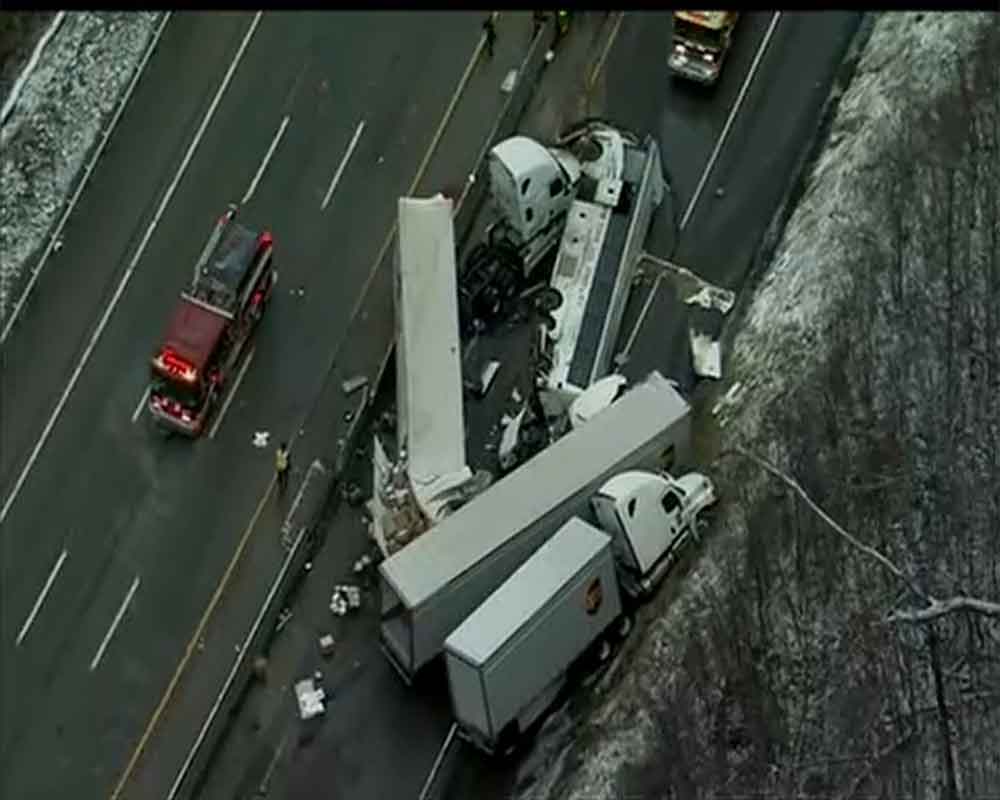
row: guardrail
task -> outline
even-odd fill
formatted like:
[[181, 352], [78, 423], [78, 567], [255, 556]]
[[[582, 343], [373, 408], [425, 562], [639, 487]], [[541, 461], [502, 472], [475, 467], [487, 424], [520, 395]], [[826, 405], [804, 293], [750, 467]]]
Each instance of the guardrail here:
[[276, 631], [278, 616], [306, 573], [304, 566], [318, 547], [320, 534], [328, 517], [334, 512], [339, 501], [337, 488], [338, 474], [317, 459], [310, 466], [283, 527], [283, 538], [287, 552], [262, 606], [241, 645], [225, 682], [176, 776], [166, 800], [175, 800], [194, 796], [248, 686], [256, 657], [267, 654]]

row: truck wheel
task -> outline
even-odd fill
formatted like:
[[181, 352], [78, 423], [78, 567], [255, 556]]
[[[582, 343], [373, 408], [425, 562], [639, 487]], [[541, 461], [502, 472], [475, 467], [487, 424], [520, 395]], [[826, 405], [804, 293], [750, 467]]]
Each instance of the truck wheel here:
[[620, 620], [617, 627], [617, 635], [620, 640], [626, 639], [633, 629], [634, 621], [632, 614], [624, 614]]
[[546, 287], [539, 294], [536, 299], [536, 308], [543, 313], [549, 313], [559, 308], [563, 302], [563, 297], [559, 291], [550, 287]]

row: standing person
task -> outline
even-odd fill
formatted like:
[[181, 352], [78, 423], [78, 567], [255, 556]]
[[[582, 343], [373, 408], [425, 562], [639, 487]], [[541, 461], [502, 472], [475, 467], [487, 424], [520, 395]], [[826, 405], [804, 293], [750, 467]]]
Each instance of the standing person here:
[[279, 496], [284, 495], [287, 487], [289, 471], [290, 471], [290, 458], [287, 443], [282, 442], [277, 449], [275, 455], [275, 467]]
[[492, 14], [486, 18], [483, 28], [486, 38], [486, 45], [488, 56], [492, 59], [494, 52], [494, 47], [496, 39], [496, 30]]

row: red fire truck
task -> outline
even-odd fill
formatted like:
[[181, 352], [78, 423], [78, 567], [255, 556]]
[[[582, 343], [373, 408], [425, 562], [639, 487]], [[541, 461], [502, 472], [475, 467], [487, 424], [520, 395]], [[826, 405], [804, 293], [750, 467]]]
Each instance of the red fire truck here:
[[732, 34], [739, 16], [737, 11], [674, 11], [673, 16], [673, 45], [669, 60], [669, 69], [674, 75], [709, 86], [715, 85], [719, 78], [721, 68], [732, 42]]
[[270, 232], [255, 232], [235, 221], [237, 206], [230, 206], [229, 210], [220, 218], [196, 264], [191, 285], [180, 297], [169, 319], [162, 342], [152, 357], [149, 409], [154, 420], [167, 429], [194, 438], [202, 433], [213, 409], [222, 396], [267, 305], [278, 276], [273, 260], [273, 244]]

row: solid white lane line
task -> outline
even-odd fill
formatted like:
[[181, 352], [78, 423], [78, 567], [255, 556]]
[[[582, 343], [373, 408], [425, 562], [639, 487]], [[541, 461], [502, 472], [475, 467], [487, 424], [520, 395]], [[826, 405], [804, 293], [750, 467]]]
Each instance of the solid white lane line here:
[[209, 439], [214, 439], [216, 434], [229, 407], [255, 354], [255, 349], [251, 349], [247, 355], [239, 371], [228, 395], [213, 425], [209, 434]]
[[150, 394], [150, 386], [147, 385], [132, 415], [131, 420], [134, 424], [145, 408]]
[[[718, 158], [768, 45], [781, 16], [781, 11], [775, 12], [760, 44], [736, 99], [698, 183], [687, 208], [679, 224], [679, 232], [682, 232], [692, 217], [695, 208]], [[664, 274], [661, 270], [657, 275], [624, 348], [621, 354], [626, 361], [629, 356], [633, 345], [640, 331], [662, 282]]]
[[95, 167], [120, 119], [141, 76], [160, 39], [162, 33], [174, 12], [168, 11], [155, 31], [143, 57], [136, 70], [130, 83], [86, 168], [80, 181], [49, 240], [46, 248], [36, 266], [32, 271], [28, 282], [9, 316], [0, 336], [0, 345], [6, 340], [39, 276], [61, 235], [66, 222], [73, 211]]
[[365, 127], [365, 120], [360, 121], [334, 176], [328, 189], [321, 206], [321, 210], [325, 210], [328, 205], [351, 156]]
[[60, 398], [11, 491], [0, 510], [0, 524], [4, 521], [36, 461], [94, 350], [146, 247], [192, 158], [238, 66], [261, 19], [263, 12], [259, 11], [255, 16], [198, 130], [187, 151], [178, 171], [168, 188], [155, 215], [137, 249], [97, 327], [94, 331]]
[[277, 132], [274, 137], [266, 154], [246, 193], [241, 201], [241, 205], [245, 205], [253, 195], [263, 175], [281, 140], [290, 121], [290, 115], [285, 115]]
[[94, 671], [99, 664], [125, 612], [140, 584], [140, 579], [137, 575], [133, 581], [109, 628], [96, 653], [89, 667], [89, 671]]
[[457, 723], [453, 722], [425, 780], [424, 784], [419, 795], [418, 800], [426, 800], [430, 793], [438, 773], [451, 745], [455, 738], [457, 731]]
[[42, 605], [65, 561], [68, 555], [68, 551], [64, 549], [61, 553], [56, 563], [52, 569], [18, 635], [16, 641], [16, 646], [20, 646], [32, 625]]
[[728, 116], [722, 131], [697, 185], [695, 191], [680, 223], [679, 227], [682, 232], [692, 216], [693, 212], [722, 148], [763, 57], [763, 56], [781, 17], [781, 11], [776, 11], [773, 16], [769, 26], [758, 49], [735, 102]]

